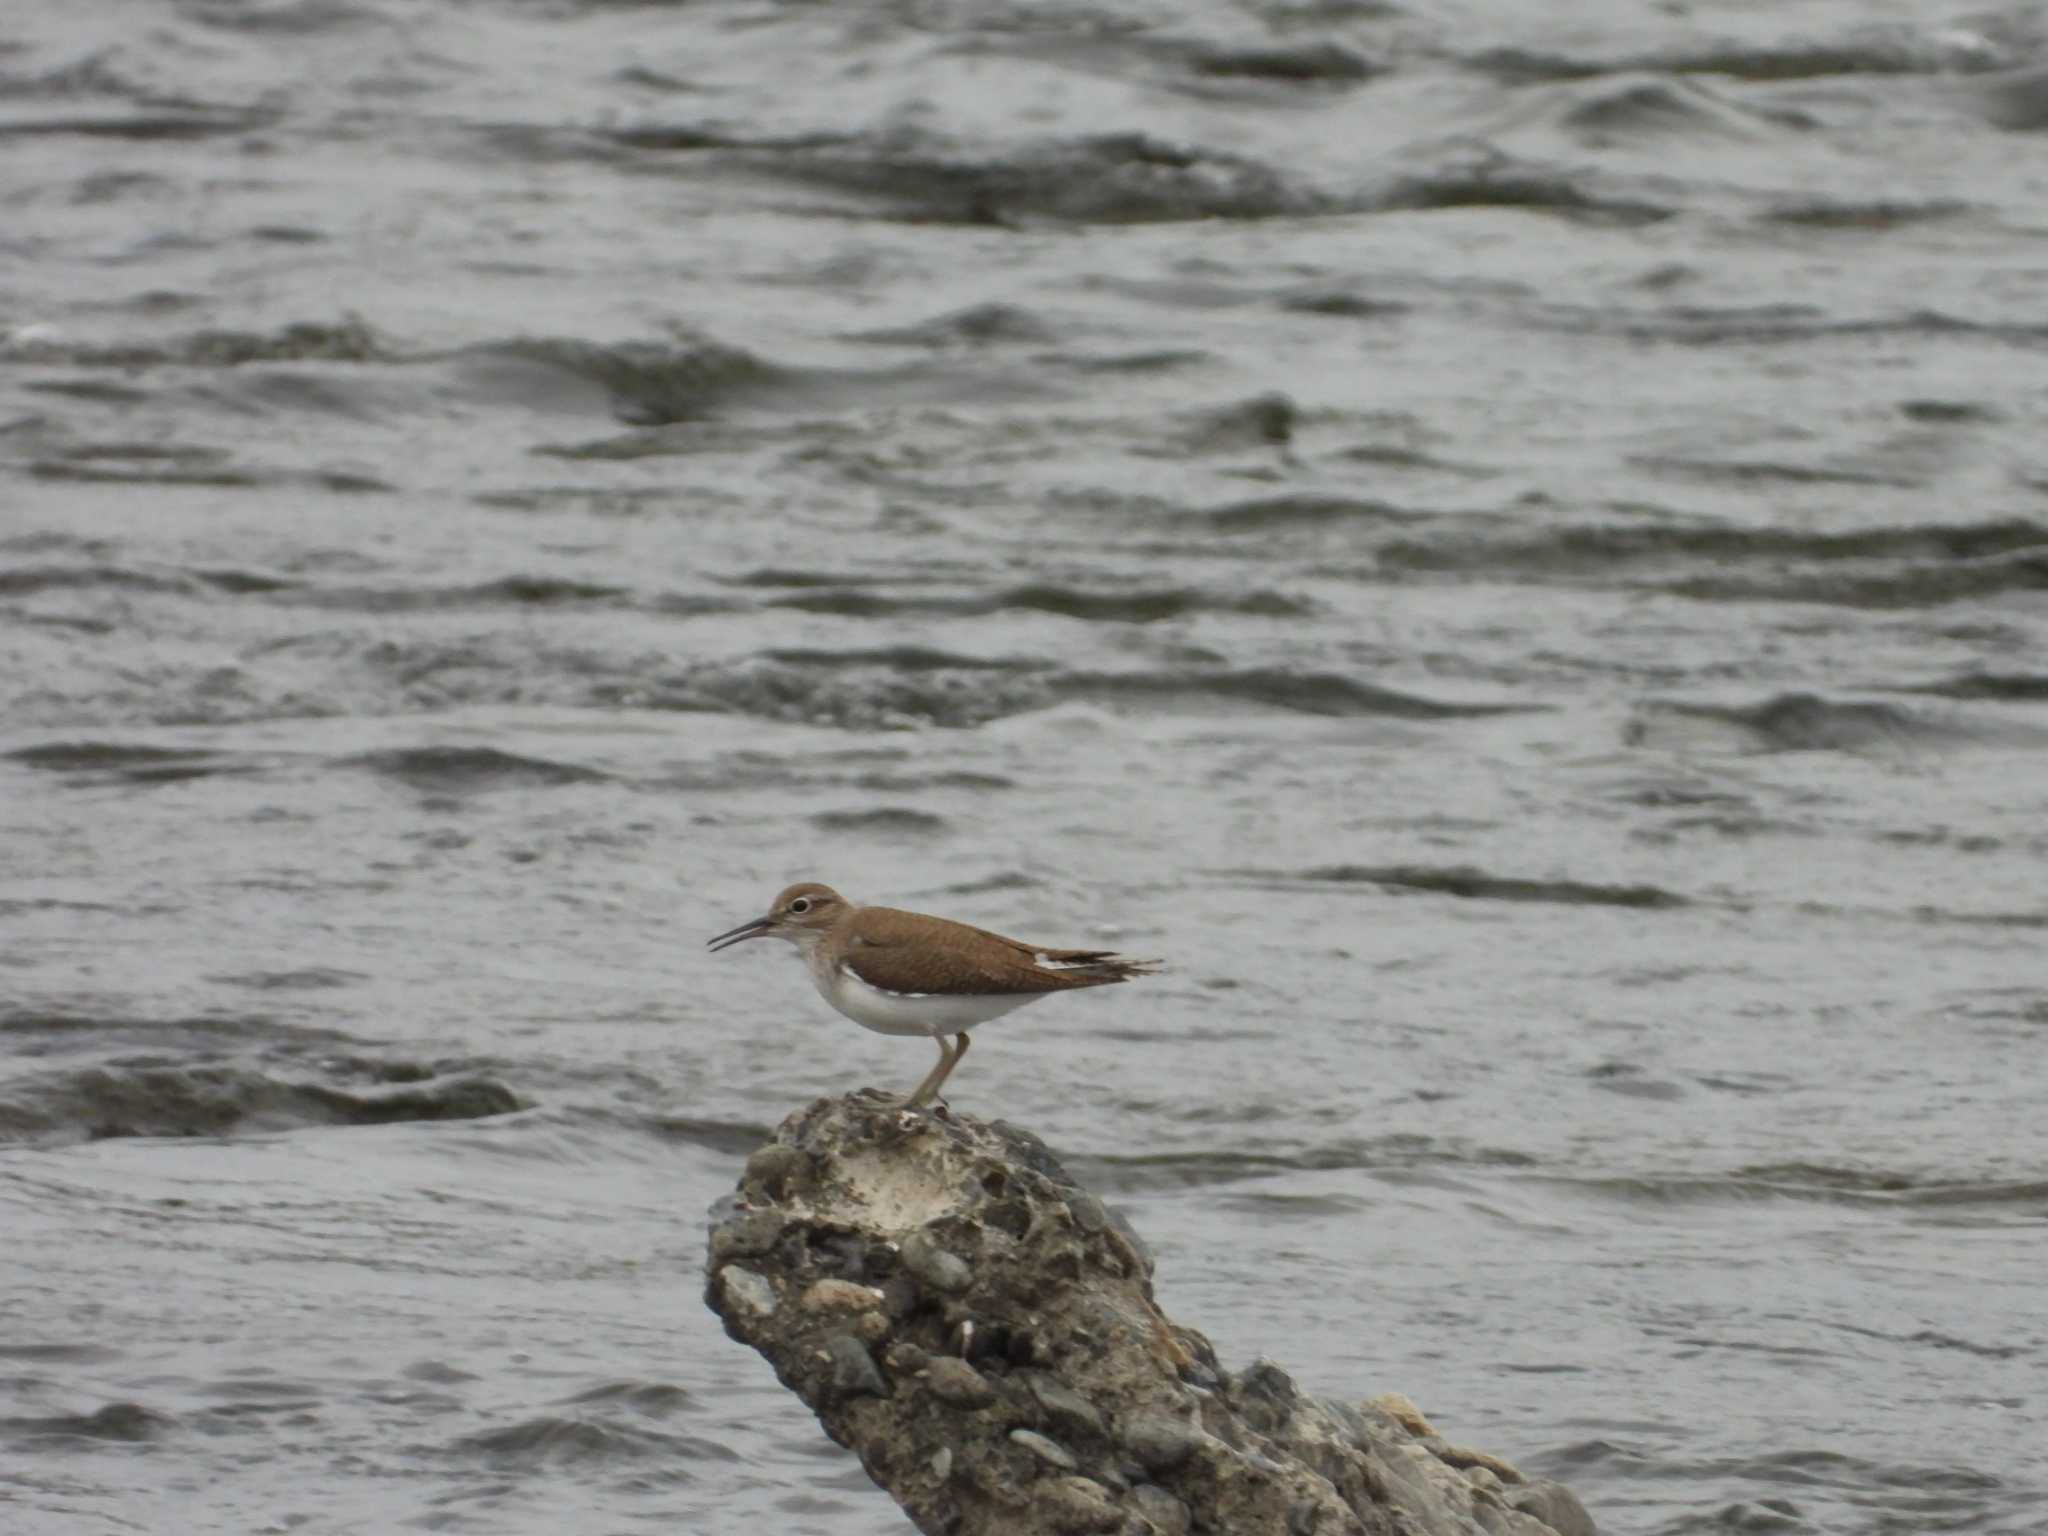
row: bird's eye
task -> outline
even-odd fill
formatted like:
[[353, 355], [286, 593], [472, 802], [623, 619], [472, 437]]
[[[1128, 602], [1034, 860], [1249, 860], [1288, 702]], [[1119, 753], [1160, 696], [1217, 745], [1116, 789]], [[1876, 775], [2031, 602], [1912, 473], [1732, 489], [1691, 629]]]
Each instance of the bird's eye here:
[[810, 897], [798, 897], [790, 903], [790, 911], [795, 914], [801, 915], [811, 910], [813, 903]]

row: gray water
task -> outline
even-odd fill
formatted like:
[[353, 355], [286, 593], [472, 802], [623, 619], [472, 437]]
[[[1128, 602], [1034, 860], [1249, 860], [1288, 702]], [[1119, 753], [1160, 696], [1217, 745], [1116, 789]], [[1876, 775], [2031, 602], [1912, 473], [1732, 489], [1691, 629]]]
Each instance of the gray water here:
[[1239, 1366], [1269, 1354], [1320, 1393], [1408, 1393], [1450, 1435], [1572, 1484], [1610, 1533], [2046, 1531], [2048, 868], [2048, 14], [1899, 4], [1525, 6], [467, 3], [437, 0], [14, 2], [0, 36], [0, 1520], [8, 1536], [130, 1532], [904, 1531], [903, 1518], [700, 1304], [703, 1212], [780, 1117], [821, 1093], [915, 1083], [932, 1053], [832, 1015], [780, 948], [702, 949], [797, 877], [1026, 935], [1165, 958], [1164, 976], [1027, 1010], [979, 1033], [951, 1103], [1038, 1130], [1157, 1247], [1162, 1302]]

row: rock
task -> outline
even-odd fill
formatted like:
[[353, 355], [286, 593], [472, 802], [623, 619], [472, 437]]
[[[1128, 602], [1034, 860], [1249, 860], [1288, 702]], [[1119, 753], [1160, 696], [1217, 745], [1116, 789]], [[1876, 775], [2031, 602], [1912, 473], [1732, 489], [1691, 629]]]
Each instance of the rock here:
[[1416, 1404], [1404, 1394], [1397, 1392], [1386, 1392], [1375, 1397], [1365, 1406], [1380, 1410], [1392, 1418], [1413, 1437], [1436, 1436], [1436, 1431]]
[[833, 1336], [827, 1343], [827, 1354], [830, 1364], [833, 1389], [842, 1396], [859, 1396], [888, 1397], [889, 1389], [866, 1346], [854, 1336], [844, 1333]]
[[1564, 1536], [1597, 1536], [1597, 1526], [1575, 1494], [1567, 1486], [1546, 1480], [1532, 1480], [1522, 1487], [1509, 1491], [1508, 1500], [1511, 1506]]
[[1448, 1445], [1405, 1398], [1346, 1404], [1309, 1396], [1273, 1361], [1227, 1372], [1204, 1336], [1165, 1317], [1153, 1298], [1150, 1257], [1127, 1223], [1074, 1183], [1040, 1141], [1018, 1127], [910, 1111], [873, 1094], [821, 1100], [788, 1119], [748, 1164], [739, 1198], [714, 1205], [705, 1297], [734, 1338], [756, 1348], [925, 1533], [953, 1536], [1063, 1536], [1068, 1533], [1283, 1536], [1596, 1536], [1592, 1521], [1569, 1491], [1478, 1451]]
[[1046, 1371], [1016, 1372], [1045, 1416], [1049, 1426], [1068, 1434], [1103, 1437], [1106, 1431], [1101, 1413], [1092, 1403]]
[[880, 1308], [883, 1294], [876, 1288], [836, 1278], [825, 1278], [815, 1282], [803, 1293], [802, 1304], [813, 1311], [839, 1311], [862, 1312]]
[[1106, 1208], [1098, 1198], [1085, 1192], [1079, 1192], [1068, 1197], [1067, 1203], [1072, 1219], [1082, 1231], [1090, 1233], [1099, 1232], [1109, 1225], [1110, 1219]]
[[1079, 1463], [1072, 1453], [1056, 1442], [1037, 1432], [1021, 1428], [1010, 1431], [1009, 1438], [1012, 1442], [1023, 1447], [1049, 1465], [1069, 1472], [1078, 1470]]
[[1124, 1524], [1124, 1517], [1109, 1490], [1085, 1477], [1068, 1476], [1049, 1480], [1035, 1487], [1033, 1497], [1034, 1512], [1042, 1514], [1053, 1530], [1065, 1533], [1085, 1533], [1111, 1531]]
[[1199, 1427], [1181, 1419], [1161, 1414], [1138, 1414], [1127, 1419], [1123, 1428], [1123, 1441], [1131, 1456], [1146, 1470], [1155, 1474], [1169, 1471], [1188, 1459], [1207, 1437]]
[[762, 1275], [738, 1265], [727, 1265], [718, 1273], [722, 1290], [731, 1305], [764, 1317], [773, 1313], [779, 1303], [774, 1288]]
[[784, 1221], [773, 1211], [737, 1210], [723, 1215], [714, 1209], [713, 1259], [748, 1257], [767, 1252], [783, 1229]]
[[900, 1255], [904, 1268], [916, 1279], [933, 1290], [950, 1294], [965, 1291], [972, 1282], [972, 1273], [968, 1265], [956, 1255], [946, 1250], [924, 1232], [913, 1234], [902, 1243]]
[[948, 1357], [932, 1358], [924, 1369], [926, 1384], [934, 1396], [953, 1407], [970, 1410], [985, 1406], [996, 1399], [996, 1391], [980, 1372], [964, 1361]]
[[918, 1345], [905, 1340], [897, 1340], [888, 1346], [885, 1356], [886, 1363], [891, 1371], [899, 1375], [909, 1376], [925, 1370], [932, 1357]]
[[771, 1141], [749, 1157], [741, 1182], [742, 1193], [760, 1202], [772, 1204], [785, 1198], [790, 1181], [800, 1172], [804, 1160], [803, 1154], [793, 1147]]
[[1177, 1498], [1163, 1488], [1151, 1483], [1139, 1483], [1132, 1488], [1132, 1501], [1137, 1513], [1151, 1524], [1161, 1536], [1187, 1536], [1191, 1528], [1191, 1518], [1187, 1507]]

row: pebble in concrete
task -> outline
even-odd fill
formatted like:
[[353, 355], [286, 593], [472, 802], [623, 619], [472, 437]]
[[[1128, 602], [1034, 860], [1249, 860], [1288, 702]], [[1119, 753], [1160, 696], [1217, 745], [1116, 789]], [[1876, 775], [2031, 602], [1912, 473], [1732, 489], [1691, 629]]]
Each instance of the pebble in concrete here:
[[926, 1364], [924, 1373], [930, 1392], [943, 1402], [955, 1407], [968, 1410], [980, 1408], [995, 1400], [996, 1390], [983, 1374], [965, 1361], [949, 1357], [934, 1357]]
[[1011, 1431], [1009, 1437], [1011, 1441], [1029, 1451], [1051, 1466], [1067, 1472], [1078, 1471], [1079, 1463], [1072, 1453], [1055, 1441], [1034, 1431], [1020, 1428]]
[[837, 1334], [828, 1341], [833, 1386], [840, 1394], [849, 1396], [864, 1395], [888, 1397], [889, 1390], [868, 1349], [856, 1338], [849, 1334]]

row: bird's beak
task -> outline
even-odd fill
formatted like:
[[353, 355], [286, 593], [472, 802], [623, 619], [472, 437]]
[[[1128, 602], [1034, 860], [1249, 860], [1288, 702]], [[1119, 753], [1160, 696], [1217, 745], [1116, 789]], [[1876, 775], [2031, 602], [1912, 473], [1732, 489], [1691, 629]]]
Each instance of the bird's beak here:
[[743, 924], [708, 941], [708, 948], [714, 952], [752, 938], [770, 936], [774, 929], [774, 919], [770, 916], [764, 916]]

